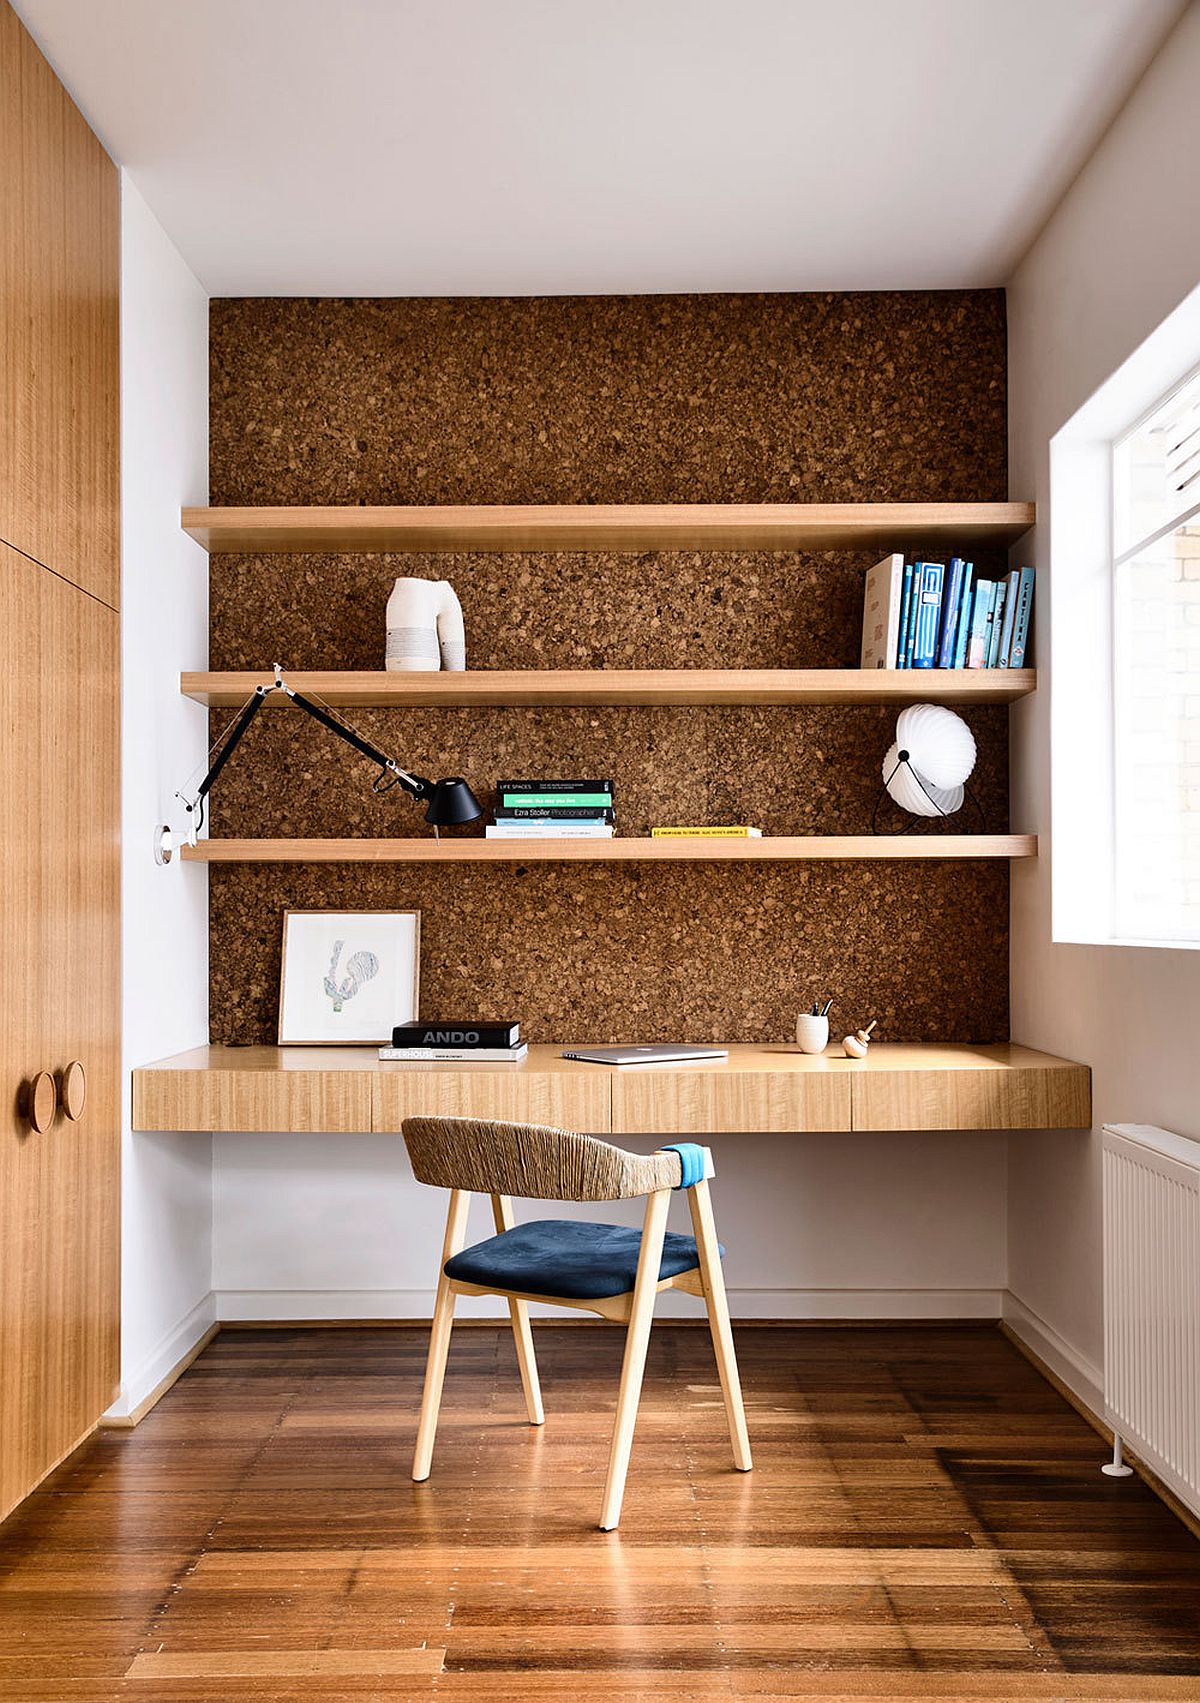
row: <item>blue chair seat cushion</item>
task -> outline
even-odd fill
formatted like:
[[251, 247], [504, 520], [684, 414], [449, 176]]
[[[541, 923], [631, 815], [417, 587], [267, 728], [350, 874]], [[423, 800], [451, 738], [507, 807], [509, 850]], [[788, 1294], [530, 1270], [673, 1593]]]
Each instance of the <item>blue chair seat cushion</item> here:
[[[641, 1242], [640, 1229], [603, 1223], [562, 1220], [539, 1220], [516, 1226], [451, 1257], [443, 1268], [449, 1278], [483, 1287], [583, 1300], [607, 1298], [633, 1290]], [[694, 1237], [667, 1232], [660, 1267], [660, 1281], [696, 1269], [700, 1262]]]

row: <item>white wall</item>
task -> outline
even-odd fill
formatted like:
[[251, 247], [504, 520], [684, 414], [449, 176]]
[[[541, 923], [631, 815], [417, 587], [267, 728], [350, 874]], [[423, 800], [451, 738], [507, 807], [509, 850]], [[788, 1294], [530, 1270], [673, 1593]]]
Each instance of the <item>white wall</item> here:
[[[1041, 690], [1013, 711], [1013, 825], [1042, 835], [1040, 860], [1013, 868], [1012, 1029], [1014, 1039], [1092, 1063], [1095, 1122], [1144, 1122], [1200, 1137], [1200, 1074], [1195, 1045], [1200, 1007], [1200, 957], [1189, 951], [1052, 944], [1050, 718], [1055, 689], [1052, 624], [1072, 613], [1052, 597], [1050, 439], [1200, 281], [1200, 208], [1191, 175], [1187, 133], [1200, 73], [1200, 6], [1191, 5], [1008, 286], [1011, 493], [1039, 503], [1038, 532], [1021, 550], [1041, 574], [1036, 651]], [[1014, 1322], [1084, 1394], [1093, 1396], [1102, 1360], [1099, 1138], [1094, 1133], [1013, 1136], [1009, 1164], [1009, 1278]]]
[[[736, 1317], [998, 1317], [1004, 1283], [1005, 1137], [993, 1134], [923, 1134], [718, 1136], [712, 1139], [717, 1175], [713, 1188], [719, 1236], [728, 1248], [726, 1269], [732, 1311]], [[218, 1318], [421, 1318], [431, 1313], [445, 1209], [444, 1194], [415, 1184], [398, 1135], [311, 1136], [230, 1134], [215, 1137], [213, 1279]], [[522, 1201], [519, 1218], [577, 1215], [639, 1223], [636, 1202], [575, 1209]], [[476, 1202], [470, 1231], [479, 1237], [492, 1233], [484, 1202]], [[673, 1201], [670, 1227], [690, 1234], [686, 1204]], [[700, 1304], [664, 1295], [662, 1311], [695, 1312]], [[495, 1317], [496, 1301], [461, 1308]], [[650, 1149], [656, 1142], [629, 1140], [629, 1147]]]
[[122, 736], [123, 922], [122, 1388], [112, 1414], [126, 1414], [155, 1387], [211, 1320], [211, 1155], [206, 1139], [130, 1132], [129, 1083], [133, 1067], [207, 1040], [207, 873], [203, 866], [156, 867], [152, 853], [152, 827], [170, 819], [173, 791], [205, 755], [206, 715], [179, 695], [179, 670], [207, 667], [207, 555], [179, 530], [179, 505], [207, 501], [208, 299], [123, 171], [122, 180], [121, 371], [123, 732]]

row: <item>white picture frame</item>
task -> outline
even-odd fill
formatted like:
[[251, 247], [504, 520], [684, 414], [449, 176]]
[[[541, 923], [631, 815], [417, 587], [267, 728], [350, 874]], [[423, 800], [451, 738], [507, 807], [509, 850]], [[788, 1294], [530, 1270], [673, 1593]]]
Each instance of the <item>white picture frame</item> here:
[[279, 1045], [391, 1045], [393, 1025], [417, 1019], [419, 1006], [420, 911], [288, 911], [284, 913], [278, 1032]]

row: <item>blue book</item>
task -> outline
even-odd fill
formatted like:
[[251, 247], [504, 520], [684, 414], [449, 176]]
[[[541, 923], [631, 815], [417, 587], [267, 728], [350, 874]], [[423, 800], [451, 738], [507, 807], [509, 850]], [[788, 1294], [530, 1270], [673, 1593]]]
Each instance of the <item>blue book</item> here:
[[1019, 570], [1011, 570], [1006, 577], [1005, 588], [1004, 615], [996, 661], [999, 668], [1008, 669], [1012, 636], [1014, 628], [1017, 592], [1019, 581]]
[[976, 584], [966, 662], [967, 669], [977, 669], [983, 667], [985, 661], [988, 626], [995, 586], [992, 582], [981, 579]]
[[1017, 595], [1017, 604], [1010, 650], [1009, 667], [1022, 668], [1025, 664], [1032, 611], [1034, 589], [1035, 569], [1024, 566], [1020, 571]]
[[965, 564], [962, 558], [955, 557], [951, 559], [942, 605], [941, 625], [938, 645], [937, 666], [944, 669], [952, 667], [956, 639]]
[[962, 590], [954, 656], [953, 667], [960, 669], [966, 666], [967, 647], [970, 633], [972, 610], [974, 563], [967, 562], [964, 567]]
[[1007, 595], [1007, 586], [1005, 580], [1000, 580], [995, 587], [992, 613], [988, 631], [988, 644], [985, 667], [994, 668], [998, 666], [999, 647]]
[[912, 667], [924, 669], [933, 668], [936, 656], [943, 584], [945, 572], [944, 564], [928, 562], [914, 565], [914, 585], [917, 567], [920, 571], [919, 591], [913, 591], [916, 605], [912, 657]]
[[913, 565], [906, 562], [903, 572], [903, 582], [897, 654], [893, 665], [900, 670], [908, 667], [908, 642], [913, 572]]
[[912, 668], [912, 647], [916, 644], [917, 630], [917, 611], [921, 606], [921, 564], [915, 561], [912, 565], [912, 595], [909, 601], [909, 630], [906, 641], [906, 668]]

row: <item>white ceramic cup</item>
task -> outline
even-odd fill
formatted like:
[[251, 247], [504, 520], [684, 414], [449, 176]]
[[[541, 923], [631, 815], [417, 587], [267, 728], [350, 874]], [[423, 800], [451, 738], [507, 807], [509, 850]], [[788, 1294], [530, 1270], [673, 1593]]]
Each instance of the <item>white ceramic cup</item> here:
[[824, 1052], [829, 1040], [829, 1021], [827, 1016], [815, 1016], [810, 1013], [801, 1013], [796, 1020], [796, 1041], [802, 1051], [808, 1054], [818, 1054]]

